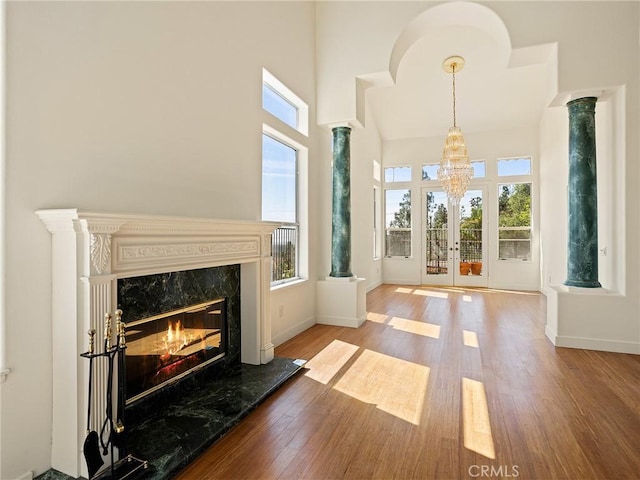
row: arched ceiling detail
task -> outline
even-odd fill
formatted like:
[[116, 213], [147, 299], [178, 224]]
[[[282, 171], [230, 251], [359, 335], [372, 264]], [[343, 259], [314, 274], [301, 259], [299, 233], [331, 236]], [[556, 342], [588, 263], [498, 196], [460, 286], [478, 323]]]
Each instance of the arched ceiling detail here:
[[549, 104], [549, 90], [553, 88], [555, 71], [550, 71], [554, 49], [553, 44], [512, 49], [508, 28], [498, 15], [489, 8], [475, 3], [455, 1], [437, 5], [421, 13], [408, 23], [400, 33], [391, 51], [388, 72], [357, 76], [357, 104], [358, 118], [364, 118], [363, 109], [366, 104], [384, 140], [444, 135], [452, 121], [452, 94], [451, 75], [442, 71], [442, 63], [448, 56], [459, 55], [465, 58], [465, 67], [456, 77], [457, 119], [464, 132], [500, 130], [537, 124], [543, 108]]
[[410, 48], [423, 37], [440, 29], [463, 27], [480, 30], [493, 39], [504, 59], [505, 65], [508, 60], [511, 49], [511, 41], [506, 27], [502, 21], [493, 11], [486, 7], [475, 3], [455, 1], [438, 5], [425, 11], [408, 24], [398, 38], [392, 51], [389, 66], [389, 70], [394, 82], [397, 78], [398, 69], [405, 55]]

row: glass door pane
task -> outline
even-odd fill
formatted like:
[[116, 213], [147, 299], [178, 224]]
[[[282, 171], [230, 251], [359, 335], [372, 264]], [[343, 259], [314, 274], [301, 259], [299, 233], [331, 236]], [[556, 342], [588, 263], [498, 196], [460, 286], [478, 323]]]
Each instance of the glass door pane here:
[[486, 273], [486, 219], [484, 213], [484, 189], [473, 189], [466, 192], [459, 204], [456, 220], [456, 246], [459, 250], [457, 252], [456, 272], [454, 280], [456, 285], [467, 286], [487, 286]]
[[450, 263], [450, 249], [451, 242], [449, 224], [449, 209], [448, 198], [442, 190], [423, 189], [423, 230], [422, 235], [423, 255], [422, 282], [426, 284], [438, 284], [443, 285], [452, 283], [453, 278]]

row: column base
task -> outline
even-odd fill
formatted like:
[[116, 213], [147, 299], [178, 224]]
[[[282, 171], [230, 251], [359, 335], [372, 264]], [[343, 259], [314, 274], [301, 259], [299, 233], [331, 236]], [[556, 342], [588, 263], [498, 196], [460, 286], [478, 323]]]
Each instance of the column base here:
[[594, 288], [602, 288], [602, 286], [599, 281], [589, 281], [569, 280], [564, 281], [564, 285], [568, 287], [589, 288], [589, 289]]
[[545, 327], [545, 335], [555, 346], [622, 353], [640, 354], [640, 343], [637, 336], [637, 323], [627, 315], [616, 315], [611, 312], [625, 311], [626, 296], [601, 288], [582, 288], [562, 286], [549, 286], [545, 294], [547, 298], [547, 323]]
[[317, 286], [317, 323], [321, 324], [354, 328], [360, 327], [366, 320], [366, 282], [364, 278], [351, 277], [328, 277], [324, 280], [319, 280]]
[[271, 343], [260, 348], [260, 360], [261, 364], [266, 364], [270, 362], [274, 359], [274, 345]]

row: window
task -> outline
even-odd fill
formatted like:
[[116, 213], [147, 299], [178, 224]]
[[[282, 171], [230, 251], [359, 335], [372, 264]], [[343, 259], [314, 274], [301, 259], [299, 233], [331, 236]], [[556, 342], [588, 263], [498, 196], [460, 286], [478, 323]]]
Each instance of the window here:
[[520, 157], [518, 158], [512, 158], [498, 159], [497, 164], [498, 176], [508, 176], [531, 175], [531, 157]]
[[426, 164], [422, 166], [422, 180], [430, 181], [437, 180], [437, 172], [439, 168], [439, 164]]
[[263, 194], [262, 209], [262, 220], [267, 221], [274, 221], [290, 223], [296, 223], [296, 216], [297, 155], [297, 151], [290, 146], [263, 133], [263, 142], [262, 155], [263, 159], [262, 174], [262, 190]]
[[267, 70], [263, 68], [262, 99], [262, 103], [263, 109], [289, 126], [303, 134], [308, 136], [308, 105]]
[[411, 190], [407, 189], [389, 189], [385, 191], [385, 255], [388, 257], [411, 257]]
[[298, 124], [298, 111], [296, 107], [285, 98], [275, 91], [271, 86], [263, 82], [262, 103], [263, 109], [267, 111], [293, 128], [297, 128]]
[[531, 183], [498, 184], [498, 256], [500, 260], [515, 259], [520, 260], [531, 260]]
[[472, 161], [470, 162], [473, 169], [473, 178], [484, 178], [486, 175], [485, 161], [483, 160], [479, 160], [477, 161]]
[[272, 237], [272, 282], [280, 282], [298, 277], [298, 258], [297, 185], [297, 165], [298, 153], [296, 149], [266, 134], [263, 134], [262, 163], [262, 220], [267, 221], [275, 221], [283, 223], [282, 227], [277, 228]]
[[373, 191], [373, 258], [376, 259], [380, 257], [380, 251], [378, 238], [378, 234], [379, 226], [378, 228], [379, 221], [378, 217], [379, 213], [379, 188], [374, 186]]
[[411, 166], [403, 166], [401, 167], [388, 167], [384, 168], [384, 172], [385, 176], [384, 181], [388, 183], [397, 182], [407, 182], [411, 181]]
[[[263, 69], [262, 98], [263, 109], [273, 116], [265, 115], [262, 139], [262, 220], [282, 223], [272, 234], [272, 268], [271, 281], [273, 286], [301, 278], [308, 269], [307, 236], [307, 147], [282, 132], [288, 129], [300, 139], [300, 133], [306, 136], [308, 132], [308, 106], [283, 84], [267, 71]], [[271, 121], [274, 116], [282, 122]]]
[[[438, 181], [437, 173], [440, 166], [438, 162], [437, 164], [424, 164], [422, 167], [422, 180], [427, 181]], [[486, 176], [485, 161], [483, 160], [470, 161], [473, 171], [473, 178], [483, 178]]]

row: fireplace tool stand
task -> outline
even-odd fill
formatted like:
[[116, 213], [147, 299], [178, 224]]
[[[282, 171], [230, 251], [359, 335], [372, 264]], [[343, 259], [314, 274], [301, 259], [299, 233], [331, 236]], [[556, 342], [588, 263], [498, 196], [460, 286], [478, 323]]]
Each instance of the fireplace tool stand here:
[[[125, 324], [122, 320], [122, 310], [116, 310], [117, 344], [112, 346], [111, 314], [107, 313], [105, 317], [104, 334], [104, 350], [100, 353], [94, 352], [94, 342], [95, 330], [89, 330], [89, 346], [88, 351], [79, 355], [90, 360], [88, 413], [87, 417], [87, 439], [84, 450], [90, 480], [134, 480], [139, 478], [149, 470], [148, 462], [126, 454], [124, 417], [125, 403], [125, 378], [124, 374], [126, 341], [125, 335]], [[106, 382], [106, 408], [104, 420], [99, 433], [90, 430], [91, 411], [92, 371], [95, 357], [106, 359], [108, 367]], [[113, 388], [114, 364], [117, 360], [117, 388], [116, 415], [113, 414]], [[104, 464], [102, 456], [108, 456], [111, 463], [100, 471], [97, 470]], [[115, 461], [115, 451], [116, 447], [120, 459]]]

